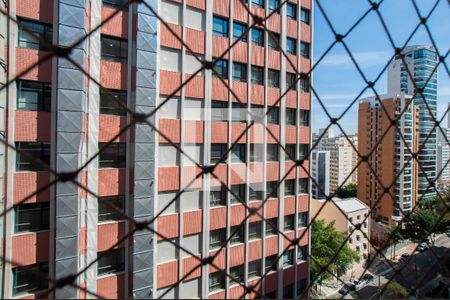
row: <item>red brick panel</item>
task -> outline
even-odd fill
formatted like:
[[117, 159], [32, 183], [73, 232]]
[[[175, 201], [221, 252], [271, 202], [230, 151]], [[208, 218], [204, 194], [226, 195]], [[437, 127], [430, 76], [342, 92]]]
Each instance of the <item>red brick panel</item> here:
[[250, 223], [253, 222], [261, 221], [263, 220], [261, 216], [263, 215], [263, 209], [261, 206], [261, 201], [252, 201], [248, 203], [249, 208], [258, 209], [257, 212], [249, 217], [249, 221]]
[[158, 235], [158, 240], [163, 240], [167, 238], [173, 238], [178, 236], [178, 232], [179, 216], [178, 214], [173, 214], [169, 215], [166, 215], [158, 217], [157, 222], [157, 232], [161, 234], [162, 236]]
[[234, 0], [234, 19], [242, 22], [247, 23], [248, 19], [248, 16], [247, 5], [243, 3], [239, 0]]
[[[216, 292], [209, 294], [208, 299], [225, 299], [225, 295], [226, 295], [225, 291], [220, 291]], [[222, 1], [220, 0], [215, 0], [218, 1]]]
[[[178, 49], [181, 49], [182, 44], [181, 43], [179, 39], [182, 39], [182, 27], [179, 25], [174, 24], [170, 24], [168, 23], [167, 25], [162, 22], [160, 24], [160, 33], [161, 41], [160, 39], [161, 46]], [[175, 35], [171, 33], [174, 31]]]
[[247, 103], [247, 83], [241, 82], [233, 81], [232, 90], [233, 91], [232, 96], [232, 101], [235, 102], [243, 103]]
[[[237, 204], [235, 205], [231, 205], [230, 208], [230, 226], [235, 226], [240, 225], [243, 221], [245, 217], [245, 207], [241, 204]], [[246, 200], [244, 199], [243, 199], [244, 201]]]
[[280, 70], [281, 58], [281, 52], [270, 49], [268, 49], [268, 68], [273, 69]]
[[[191, 79], [185, 86], [185, 91], [186, 97], [191, 98], [204, 99], [204, 82], [205, 80], [203, 76], [198, 76], [198, 75]], [[185, 79], [186, 77], [186, 81], [190, 78], [191, 74], [186, 74]]]
[[286, 286], [290, 284], [293, 284], [295, 280], [295, 269], [292, 265], [292, 267], [288, 267], [288, 268], [283, 270], [283, 285]]
[[[27, 197], [42, 188], [50, 182], [50, 173], [45, 171], [40, 172], [20, 172], [14, 173], [14, 205], [20, 202]], [[42, 202], [49, 201], [50, 196], [50, 192], [49, 187], [38, 194], [31, 197], [25, 203], [29, 203]]]
[[186, 43], [190, 50], [196, 53], [200, 54], [204, 54], [205, 52], [205, 32], [204, 32], [189, 28], [185, 28], [186, 32]]
[[304, 24], [302, 22], [301, 27], [301, 40], [310, 43], [311, 41], [311, 30], [310, 25]]
[[278, 181], [279, 179], [279, 166], [278, 162], [267, 162], [267, 181]]
[[305, 261], [297, 265], [297, 268], [298, 280], [306, 279], [308, 276], [308, 263]]
[[[244, 244], [238, 244], [240, 245], [231, 246], [230, 249], [230, 257], [229, 255], [230, 261], [230, 267], [234, 267], [235, 266], [244, 264], [245, 257], [244, 256]], [[230, 234], [232, 233], [231, 231]]]
[[269, 293], [278, 289], [277, 273], [275, 271], [274, 273], [268, 274], [265, 279], [264, 282], [265, 293]]
[[158, 170], [158, 191], [167, 191], [178, 190], [179, 188], [179, 167], [173, 166], [175, 167], [159, 167]]
[[295, 232], [293, 231], [288, 231], [290, 232], [285, 232], [283, 238], [282, 236], [283, 242], [283, 250], [288, 249], [290, 250], [293, 249], [294, 246], [291, 243], [292, 239], [293, 241], [295, 237]]
[[304, 246], [308, 244], [308, 233], [306, 228], [304, 229], [302, 229], [298, 230], [298, 237], [301, 237], [301, 239], [299, 243], [299, 246]]
[[202, 210], [197, 210], [195, 211], [185, 212], [183, 215], [183, 234], [185, 235], [189, 235], [199, 233], [202, 231]]
[[279, 88], [269, 87], [267, 89], [268, 97], [267, 102], [268, 100], [268, 105], [272, 105], [271, 106], [275, 105], [279, 107], [281, 102], [279, 99], [280, 97], [280, 90]]
[[[201, 267], [198, 267], [200, 263], [198, 259], [192, 256], [183, 259], [183, 277], [187, 275], [188, 273], [192, 271], [190, 275], [186, 277], [184, 281], [187, 281], [201, 276]], [[195, 271], [192, 270], [195, 269]]]
[[17, 16], [21, 16], [30, 19], [36, 20], [44, 23], [51, 24], [53, 20], [53, 3], [41, 0], [18, 0], [16, 6], [16, 12]]
[[126, 131], [122, 133], [118, 138], [117, 135], [127, 124], [127, 117], [125, 116], [106, 115], [100, 114], [99, 117], [99, 142], [107, 142], [111, 141], [116, 142], [126, 142]]
[[248, 261], [251, 262], [262, 258], [262, 240], [259, 239], [259, 240], [250, 241], [248, 244]]
[[85, 254], [87, 251], [87, 227], [81, 227], [79, 230], [79, 252], [83, 254]]
[[271, 200], [267, 200], [265, 205], [266, 213], [266, 219], [275, 218], [273, 217], [278, 217], [278, 199], [269, 199]]
[[210, 183], [211, 187], [215, 187], [219, 186], [223, 184], [225, 185], [228, 183], [227, 176], [227, 165], [225, 164], [219, 164], [214, 170], [213, 174], [220, 179], [218, 179], [218, 180], [212, 177], [210, 177]]
[[226, 208], [224, 207], [218, 207], [216, 208], [211, 208], [209, 213], [210, 219], [210, 230], [214, 230], [226, 227]]
[[297, 108], [297, 95], [298, 95], [296, 91], [292, 90], [291, 90], [286, 93], [286, 106], [289, 108]]
[[199, 175], [202, 171], [200, 167], [194, 166], [183, 167], [183, 176], [184, 176], [181, 188], [183, 190], [187, 188], [201, 188], [202, 186], [203, 176], [204, 175], [200, 176]]
[[244, 294], [244, 287], [233, 282], [230, 282], [231, 285], [236, 285], [232, 287], [230, 287], [229, 292], [229, 296], [228, 294], [229, 299], [242, 299]]
[[286, 63], [287, 71], [293, 73], [298, 73], [298, 61], [297, 56], [293, 55], [289, 53], [287, 53]]
[[304, 126], [299, 126], [299, 143], [304, 144], [309, 144], [310, 138], [310, 127]]
[[259, 123], [255, 123], [251, 128], [250, 126], [250, 143], [260, 143], [258, 144], [264, 143], [264, 132], [266, 131], [266, 127], [263, 125]]
[[42, 232], [14, 235], [12, 237], [12, 260], [19, 265], [29, 265], [37, 263], [42, 262], [48, 261], [49, 257], [49, 231], [40, 231]]
[[308, 73], [310, 71], [311, 67], [311, 60], [303, 57], [301, 57], [300, 62], [301, 66], [300, 67], [300, 71], [304, 73]]
[[231, 178], [231, 184], [245, 184], [246, 182], [246, 169], [247, 165], [243, 163], [234, 163], [229, 165]]
[[298, 28], [298, 22], [289, 18], [287, 20], [287, 28], [286, 35], [291, 38], [297, 39], [298, 35], [297, 26]]
[[[258, 183], [263, 181], [263, 163], [250, 163], [249, 166], [249, 182], [252, 183]], [[259, 199], [262, 200], [264, 199]]]
[[31, 141], [29, 142], [39, 141], [50, 142], [50, 124], [51, 118], [49, 112], [43, 112], [20, 110], [15, 110], [15, 128], [14, 137], [15, 141]]
[[213, 13], [216, 14], [227, 17], [229, 17], [229, 14], [230, 0], [214, 0], [213, 3]]
[[105, 196], [122, 195], [125, 193], [126, 173], [126, 169], [120, 169], [113, 168], [109, 169], [100, 169], [98, 172], [98, 196]]
[[186, 0], [186, 4], [189, 6], [204, 10], [206, 9], [206, 7], [205, 0]]
[[[213, 261], [213, 265], [214, 263], [220, 270], [224, 270], [225, 269], [226, 259], [226, 249], [222, 249], [218, 255], [217, 255]], [[209, 271], [209, 273], [213, 273], [217, 271], [218, 271], [216, 267], [210, 266]], [[216, 255], [217, 251], [210, 251], [209, 255], [211, 256]]]
[[[214, 100], [218, 100], [227, 101], [228, 99], [228, 95], [229, 91], [227, 87], [220, 79], [214, 78], [212, 80], [212, 99]], [[226, 79], [225, 82], [228, 82]]]
[[298, 196], [298, 211], [301, 212], [307, 212], [309, 208], [309, 195], [307, 194], [303, 194]]
[[215, 121], [211, 122], [211, 143], [227, 143], [228, 139], [228, 126], [227, 122], [213, 122]]
[[233, 57], [234, 61], [243, 63], [247, 63], [248, 59], [248, 44], [245, 42], [239, 41], [238, 43], [234, 45], [233, 50]]
[[[46, 82], [51, 82], [52, 59], [50, 58], [45, 61], [46, 62], [38, 63], [38, 62], [48, 55], [48, 52], [31, 49], [21, 48], [16, 48], [16, 74], [19, 75], [27, 70], [29, 71], [20, 76], [21, 79], [32, 80]], [[31, 70], [28, 70], [31, 66]]]
[[295, 213], [296, 204], [295, 200], [295, 196], [287, 196], [286, 198], [285, 196], [285, 201], [284, 214], [286, 215], [290, 215]]
[[177, 72], [170, 71], [164, 70], [160, 70], [160, 94], [165, 95], [171, 95], [173, 92], [177, 91], [175, 95], [180, 97], [180, 91], [179, 87], [181, 86], [181, 74]]
[[285, 180], [294, 179], [296, 178], [296, 173], [295, 162], [291, 161], [287, 161], [285, 164], [285, 173], [286, 177]]
[[309, 165], [309, 160], [305, 160], [301, 166], [298, 166], [298, 174], [299, 178], [308, 178], [309, 176], [308, 171], [310, 174]]
[[260, 46], [252, 45], [251, 48], [251, 53], [252, 65], [256, 65], [262, 67], [264, 66], [264, 48]]
[[293, 125], [286, 125], [285, 138], [286, 145], [287, 144], [295, 144], [297, 139], [297, 127]]
[[301, 0], [301, 5], [302, 7], [310, 9], [311, 7], [311, 0]]
[[97, 279], [97, 292], [102, 298], [107, 299], [117, 299], [124, 298], [125, 294], [125, 289], [124, 291], [125, 283], [125, 274], [116, 274], [118, 275], [113, 275]]
[[[120, 11], [113, 16], [110, 20], [102, 25], [101, 30], [102, 34], [104, 34], [119, 37], [124, 39], [128, 39], [128, 12]], [[106, 6], [102, 6], [102, 22], [115, 13], [116, 9]]]
[[[229, 39], [221, 36], [213, 35], [213, 43], [212, 47], [213, 51], [212, 53], [213, 57], [221, 57], [224, 59], [228, 59], [229, 55]], [[227, 53], [224, 55], [222, 54]]]
[[178, 119], [159, 119], [159, 129], [163, 135], [159, 135], [159, 142], [162, 143], [169, 143], [169, 141], [173, 142], [174, 143], [180, 143], [180, 120]]
[[272, 144], [279, 144], [280, 142], [280, 125], [274, 124], [267, 124], [266, 128], [267, 132], [267, 143]]
[[[125, 222], [121, 222], [117, 223], [99, 224], [97, 228], [97, 247], [98, 251], [105, 251], [111, 248], [121, 239], [125, 236]], [[123, 242], [119, 245], [113, 248], [123, 247]]]
[[157, 267], [157, 288], [161, 288], [175, 284], [177, 282], [178, 274], [178, 261], [174, 260], [166, 263], [160, 264]]
[[310, 93], [306, 93], [302, 92], [300, 94], [300, 108], [306, 110], [310, 110], [311, 105], [310, 104]]
[[231, 139], [231, 143], [235, 143], [244, 144], [246, 143], [246, 139], [247, 125], [246, 123], [242, 123], [235, 122], [231, 123], [232, 130], [231, 131], [232, 136]]
[[103, 87], [111, 89], [126, 90], [127, 88], [127, 65], [125, 64], [116, 62], [101, 60], [100, 63], [100, 81]]
[[265, 255], [268, 256], [273, 255], [278, 253], [278, 236], [276, 235], [274, 235], [267, 238], [266, 239], [265, 249], [266, 251]]
[[187, 143], [195, 143], [200, 144], [204, 143], [204, 132], [203, 128], [204, 126], [204, 122], [202, 121], [184, 121], [184, 142]]
[[275, 13], [273, 14], [272, 14], [266, 22], [267, 26], [269, 30], [275, 32], [279, 34], [281, 33], [281, 18], [279, 14]]

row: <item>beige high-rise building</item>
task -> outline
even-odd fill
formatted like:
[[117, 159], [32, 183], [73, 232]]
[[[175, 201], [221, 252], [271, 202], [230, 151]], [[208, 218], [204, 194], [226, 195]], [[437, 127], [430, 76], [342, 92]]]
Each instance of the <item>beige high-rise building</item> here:
[[[383, 108], [374, 97], [363, 99], [359, 105], [358, 122], [358, 133], [359, 151], [362, 157], [368, 156], [367, 162], [362, 162], [358, 168], [358, 198], [371, 208], [376, 206], [371, 216], [385, 225], [392, 226], [402, 219], [402, 212], [410, 212], [417, 202], [418, 184], [418, 168], [417, 161], [411, 159], [412, 153], [418, 153], [418, 107], [412, 104], [411, 96], [400, 94], [382, 97]], [[398, 130], [390, 126], [391, 120], [398, 118], [397, 126], [402, 134], [403, 139], [400, 135]], [[384, 187], [389, 187], [389, 193], [385, 193]]]

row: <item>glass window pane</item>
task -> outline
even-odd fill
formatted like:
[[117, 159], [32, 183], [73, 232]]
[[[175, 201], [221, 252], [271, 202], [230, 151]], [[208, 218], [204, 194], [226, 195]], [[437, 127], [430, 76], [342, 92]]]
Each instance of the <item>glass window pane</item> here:
[[214, 16], [213, 19], [213, 34], [224, 37], [228, 37], [228, 20], [218, 17]]
[[260, 29], [256, 28], [252, 28], [251, 30], [251, 34], [252, 42], [253, 43], [256, 45], [260, 46], [264, 46], [264, 31]]
[[233, 25], [233, 35], [234, 39], [239, 39], [237, 38], [241, 37], [240, 40], [244, 42], [248, 41], [247, 40], [247, 34], [246, 34], [243, 36], [242, 36], [244, 33], [246, 29], [246, 26], [243, 24], [239, 24], [241, 23], [234, 22]]

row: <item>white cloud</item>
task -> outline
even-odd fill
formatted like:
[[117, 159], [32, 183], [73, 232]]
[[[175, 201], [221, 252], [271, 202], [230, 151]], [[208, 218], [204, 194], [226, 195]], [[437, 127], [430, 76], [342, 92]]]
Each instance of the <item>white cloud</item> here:
[[[438, 97], [450, 97], [450, 87], [440, 88], [438, 86]], [[445, 102], [445, 99], [441, 99], [444, 100]], [[449, 100], [450, 102], [450, 99]]]
[[[358, 64], [362, 67], [382, 66], [386, 64], [393, 55], [390, 51], [368, 51], [366, 52], [358, 52], [352, 53], [354, 58]], [[330, 54], [324, 57], [324, 59], [319, 63], [319, 67], [321, 65], [331, 67], [335, 67], [354, 66], [354, 65], [350, 57], [347, 53], [342, 53], [340, 54]], [[317, 56], [318, 59], [321, 56]]]

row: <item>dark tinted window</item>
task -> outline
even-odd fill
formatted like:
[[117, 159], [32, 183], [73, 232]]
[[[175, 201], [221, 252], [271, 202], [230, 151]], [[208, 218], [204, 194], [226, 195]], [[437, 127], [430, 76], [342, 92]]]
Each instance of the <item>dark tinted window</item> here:
[[15, 225], [15, 233], [24, 232], [34, 232], [49, 229], [49, 202], [41, 202], [39, 203], [21, 204], [14, 207], [15, 215], [14, 221]]
[[51, 111], [51, 84], [37, 81], [33, 81], [19, 80], [18, 83], [18, 88], [17, 109], [29, 110], [34, 111]]
[[216, 35], [224, 37], [228, 37], [228, 20], [215, 16], [213, 18], [213, 34]]
[[[52, 29], [52, 25], [21, 19], [18, 19], [20, 25], [18, 30], [19, 40], [19, 47], [40, 50], [49, 50], [48, 48], [52, 43], [53, 32]], [[42, 40], [46, 42], [46, 44], [42, 43], [37, 39], [33, 36], [37, 36]], [[29, 32], [30, 30], [34, 35], [32, 35], [22, 28], [26, 28]]]
[[117, 62], [122, 63], [127, 63], [128, 51], [128, 44], [127, 40], [122, 39], [114, 37], [107, 36], [101, 35], [101, 58], [105, 60]]
[[25, 156], [19, 152], [16, 152], [16, 171], [41, 171], [45, 170], [43, 166], [41, 166], [32, 160], [34, 158], [47, 165], [51, 164], [50, 163], [50, 143], [46, 142], [16, 142], [16, 148], [20, 151], [26, 152], [30, 157]]

